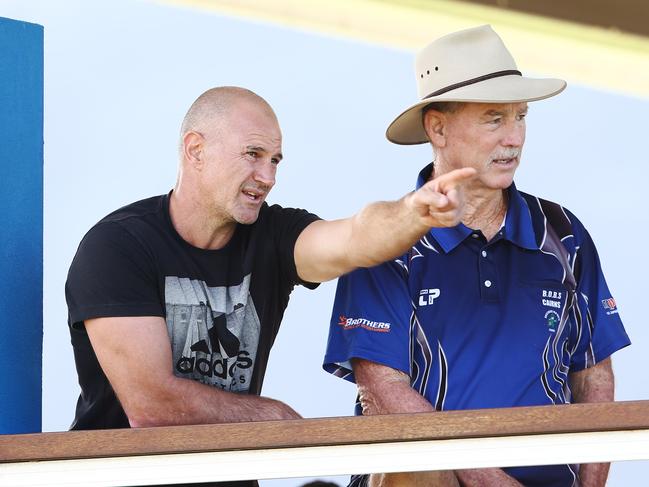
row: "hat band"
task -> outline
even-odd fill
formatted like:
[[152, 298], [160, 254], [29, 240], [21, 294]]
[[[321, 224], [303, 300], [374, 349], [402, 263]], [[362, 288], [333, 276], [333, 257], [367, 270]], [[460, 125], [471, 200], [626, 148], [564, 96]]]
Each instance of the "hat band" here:
[[436, 96], [440, 95], [449, 91], [469, 85], [473, 84], [490, 79], [503, 76], [514, 75], [522, 76], [521, 72], [517, 70], [504, 70], [484, 75], [471, 79], [450, 85], [446, 87], [436, 91], [422, 98], [422, 100]]

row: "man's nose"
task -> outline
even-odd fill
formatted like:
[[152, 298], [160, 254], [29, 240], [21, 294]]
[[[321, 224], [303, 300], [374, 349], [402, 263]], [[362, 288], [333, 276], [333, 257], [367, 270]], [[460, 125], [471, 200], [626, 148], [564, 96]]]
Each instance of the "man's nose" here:
[[276, 164], [275, 164], [269, 160], [257, 165], [255, 170], [254, 177], [255, 181], [269, 188], [271, 188], [275, 183]]
[[518, 121], [511, 124], [502, 142], [502, 146], [513, 147], [521, 147], [525, 140], [525, 135], [526, 131], [524, 122]]

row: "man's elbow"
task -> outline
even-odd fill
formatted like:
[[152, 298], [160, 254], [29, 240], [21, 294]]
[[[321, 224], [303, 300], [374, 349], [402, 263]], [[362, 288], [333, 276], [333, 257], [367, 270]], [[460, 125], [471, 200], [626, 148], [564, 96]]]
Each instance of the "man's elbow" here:
[[180, 416], [173, 417], [167, 412], [156, 408], [157, 410], [150, 409], [145, 406], [132, 408], [126, 411], [126, 414], [131, 428], [138, 428], [164, 426], [183, 424]]
[[131, 428], [137, 428], [195, 424], [199, 424], [202, 422], [197, 417], [190, 415], [190, 411], [182, 408], [171, 402], [158, 402], [151, 399], [148, 403], [144, 403], [136, 407], [132, 407], [125, 411]]
[[168, 425], [170, 424], [162, 420], [162, 418], [153, 417], [149, 415], [145, 415], [131, 412], [127, 414], [129, 424], [131, 428], [140, 428], [162, 426]]
[[142, 418], [131, 416], [133, 415], [128, 415], [128, 419], [129, 425], [132, 428], [140, 428], [152, 426], [156, 426], [157, 425], [152, 425], [145, 423], [147, 422], [142, 421]]
[[137, 393], [121, 400], [121, 403], [129, 422], [129, 425], [133, 428], [164, 426], [183, 424], [188, 424], [185, 417], [187, 412], [183, 404], [179, 404], [180, 397], [177, 392], [177, 387], [173, 385], [176, 379], [171, 376], [168, 381], [163, 381], [162, 384], [155, 388], [145, 388]]

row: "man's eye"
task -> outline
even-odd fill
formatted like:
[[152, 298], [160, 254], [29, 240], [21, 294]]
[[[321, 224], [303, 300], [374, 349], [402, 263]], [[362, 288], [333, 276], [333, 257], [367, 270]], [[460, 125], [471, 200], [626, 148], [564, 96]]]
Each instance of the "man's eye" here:
[[494, 118], [489, 121], [489, 123], [494, 124], [499, 124], [501, 122], [501, 118]]
[[277, 165], [280, 163], [280, 159], [276, 158], [272, 158], [271, 160], [272, 164]]
[[246, 154], [247, 155], [253, 158], [257, 158], [258, 157], [258, 153], [255, 151], [247, 151]]
[[526, 117], [527, 113], [522, 113], [518, 115], [518, 120], [522, 120]]

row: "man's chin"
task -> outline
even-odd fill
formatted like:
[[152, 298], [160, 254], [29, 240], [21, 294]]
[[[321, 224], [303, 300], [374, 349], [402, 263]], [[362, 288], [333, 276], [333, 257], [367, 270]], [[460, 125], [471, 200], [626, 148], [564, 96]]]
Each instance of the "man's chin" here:
[[259, 215], [259, 211], [252, 212], [251, 210], [247, 212], [242, 212], [235, 216], [235, 220], [240, 224], [247, 225], [251, 225], [257, 221]]
[[505, 189], [509, 187], [513, 183], [516, 167], [509, 170], [500, 172], [499, 174], [491, 174], [488, 181], [488, 186], [494, 189]]
[[504, 190], [508, 188], [512, 185], [513, 181], [513, 175], [507, 177], [503, 176], [490, 178], [486, 181], [483, 182], [483, 186], [491, 190]]

